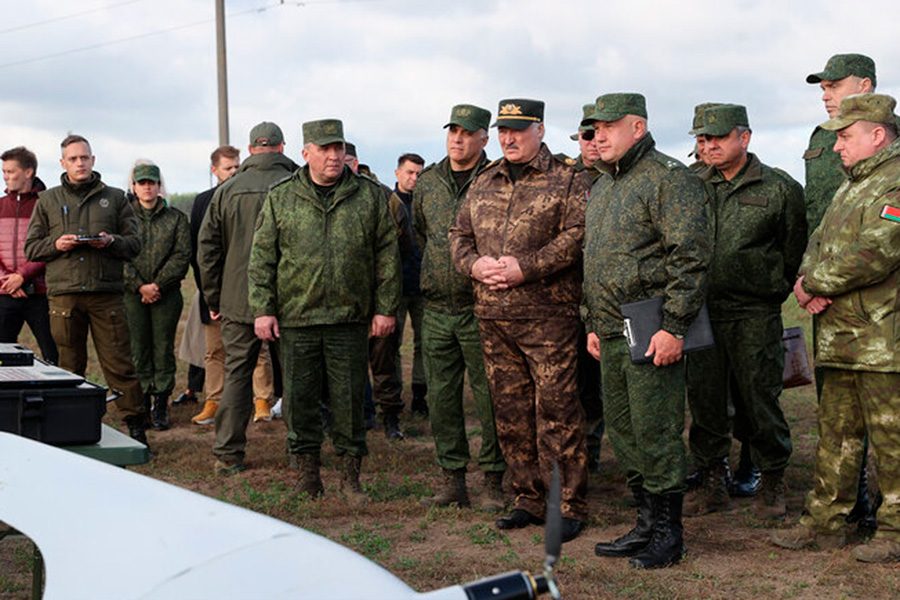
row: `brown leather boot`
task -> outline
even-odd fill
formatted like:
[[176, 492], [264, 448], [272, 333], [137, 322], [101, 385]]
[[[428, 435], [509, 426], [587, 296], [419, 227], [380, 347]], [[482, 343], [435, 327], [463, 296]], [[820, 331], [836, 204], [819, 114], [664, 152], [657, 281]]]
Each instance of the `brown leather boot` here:
[[438, 506], [443, 507], [448, 506], [469, 507], [470, 503], [465, 480], [466, 470], [464, 467], [459, 469], [442, 469], [442, 476], [440, 481], [437, 485], [435, 494], [430, 497], [422, 498], [419, 503], [423, 506]]
[[300, 477], [296, 488], [298, 492], [305, 493], [311, 498], [316, 498], [324, 495], [324, 487], [320, 475], [321, 462], [319, 454], [303, 454], [296, 455], [297, 467], [300, 473]]
[[505, 507], [505, 497], [503, 492], [502, 483], [504, 472], [484, 472], [484, 488], [481, 506], [481, 511], [489, 513], [499, 513], [503, 511]]
[[725, 464], [721, 462], [713, 467], [702, 471], [702, 480], [701, 487], [689, 493], [684, 502], [683, 509], [683, 515], [687, 517], [695, 517], [730, 508], [731, 504], [727, 488]]
[[752, 507], [753, 513], [756, 518], [764, 520], [783, 520], [786, 515], [786, 491], [783, 479], [784, 470], [775, 471], [762, 473], [762, 485]]
[[367, 495], [363, 491], [359, 479], [362, 458], [348, 455], [345, 455], [342, 459], [342, 468], [340, 486], [340, 490], [344, 495], [349, 503], [357, 506], [361, 506], [367, 503], [368, 499]]

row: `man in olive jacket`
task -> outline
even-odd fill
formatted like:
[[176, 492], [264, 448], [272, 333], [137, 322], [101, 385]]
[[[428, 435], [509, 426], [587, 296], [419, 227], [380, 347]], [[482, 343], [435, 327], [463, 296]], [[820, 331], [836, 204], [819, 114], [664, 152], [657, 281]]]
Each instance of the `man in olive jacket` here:
[[145, 419], [140, 383], [131, 358], [130, 338], [123, 299], [123, 262], [136, 257], [141, 248], [135, 215], [122, 190], [105, 186], [99, 173], [93, 170], [95, 160], [88, 141], [80, 135], [69, 135], [62, 142], [61, 185], [40, 193], [24, 243], [28, 260], [45, 262], [49, 301], [51, 332], [59, 350], [59, 363], [62, 368], [83, 376], [87, 366], [87, 336], [90, 331], [108, 387], [121, 393], [115, 402], [124, 415], [131, 437], [146, 444]]
[[816, 453], [814, 484], [806, 499], [806, 512], [792, 529], [773, 532], [771, 541], [784, 548], [797, 549], [810, 546], [833, 548], [847, 544], [847, 518], [855, 502], [864, 436], [869, 435], [884, 501], [877, 513], [878, 530], [871, 542], [853, 549], [852, 556], [863, 562], [894, 562], [900, 560], [900, 448], [900, 349], [897, 345], [900, 315], [900, 144], [897, 140], [894, 99], [882, 94], [850, 95], [841, 101], [838, 114], [820, 127], [838, 132], [835, 147], [849, 178], [841, 185], [807, 247], [794, 290], [798, 303], [814, 316], [818, 327], [816, 363], [825, 371], [818, 417], [819, 440]]
[[300, 490], [314, 497], [322, 494], [320, 450], [324, 435], [320, 413], [324, 377], [327, 381], [332, 424], [332, 440], [342, 467], [341, 489], [350, 501], [358, 505], [367, 501], [359, 482], [360, 463], [367, 450], [363, 408], [367, 362], [368, 335], [383, 337], [393, 332], [400, 293], [400, 264], [396, 226], [377, 182], [354, 174], [344, 163], [343, 124], [337, 119], [327, 119], [303, 123], [303, 156], [307, 165], [270, 190], [256, 226], [249, 266], [250, 301], [257, 337], [269, 341], [281, 338], [285, 391], [284, 407], [290, 453], [295, 454], [300, 471]]
[[224, 388], [215, 419], [216, 437], [212, 453], [216, 456], [215, 472], [226, 474], [243, 470], [247, 426], [254, 408], [254, 400], [252, 380], [262, 343], [255, 335], [253, 314], [248, 303], [247, 269], [253, 237], [253, 228], [269, 188], [275, 183], [290, 176], [298, 166], [283, 154], [284, 140], [281, 129], [273, 122], [261, 122], [250, 131], [249, 157], [243, 161], [237, 172], [217, 189], [202, 222], [198, 238], [198, 257], [204, 294], [211, 312], [222, 318], [222, 339], [226, 354]]
[[705, 109], [698, 133], [706, 138], [705, 150], [711, 165], [698, 173], [707, 188], [715, 246], [709, 270], [708, 306], [716, 347], [693, 354], [687, 364], [687, 391], [692, 417], [690, 445], [695, 464], [703, 474], [701, 486], [686, 497], [684, 515], [696, 517], [731, 505], [725, 479], [731, 439], [728, 394], [747, 423], [742, 425], [749, 437], [742, 442], [750, 448], [753, 463], [762, 471], [762, 488], [754, 506], [756, 517], [770, 519], [783, 518], [786, 510], [783, 477], [792, 449], [789, 427], [779, 404], [784, 366], [781, 307], [791, 292], [806, 244], [806, 221], [802, 187], [783, 171], [766, 166], [747, 149], [752, 135], [745, 106], [724, 104]]

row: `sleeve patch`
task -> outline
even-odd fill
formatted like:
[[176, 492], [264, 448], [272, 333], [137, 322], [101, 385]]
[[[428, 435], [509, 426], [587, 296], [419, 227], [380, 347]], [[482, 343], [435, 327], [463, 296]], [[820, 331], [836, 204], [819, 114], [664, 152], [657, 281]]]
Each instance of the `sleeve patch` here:
[[900, 223], [900, 208], [897, 208], [890, 205], [885, 205], [882, 210], [880, 214], [881, 218], [889, 220]]

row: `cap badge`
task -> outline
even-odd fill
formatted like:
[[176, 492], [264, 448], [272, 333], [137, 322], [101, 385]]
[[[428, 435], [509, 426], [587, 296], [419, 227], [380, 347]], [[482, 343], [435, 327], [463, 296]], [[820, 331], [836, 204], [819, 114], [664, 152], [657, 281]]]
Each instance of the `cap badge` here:
[[499, 113], [502, 116], [522, 115], [523, 114], [522, 110], [520, 106], [510, 103], [502, 106]]

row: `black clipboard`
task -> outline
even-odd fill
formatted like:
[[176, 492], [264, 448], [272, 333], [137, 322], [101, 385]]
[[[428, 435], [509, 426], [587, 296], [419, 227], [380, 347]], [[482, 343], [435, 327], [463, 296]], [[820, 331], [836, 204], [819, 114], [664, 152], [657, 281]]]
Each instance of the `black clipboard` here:
[[[629, 347], [632, 363], [637, 364], [651, 362], [654, 358], [645, 356], [652, 336], [661, 329], [663, 298], [658, 297], [621, 305], [621, 309], [624, 319], [624, 334]], [[704, 302], [697, 316], [688, 329], [684, 337], [683, 354], [714, 347], [714, 341], [706, 303]]]

